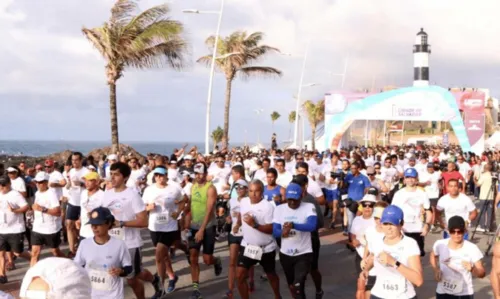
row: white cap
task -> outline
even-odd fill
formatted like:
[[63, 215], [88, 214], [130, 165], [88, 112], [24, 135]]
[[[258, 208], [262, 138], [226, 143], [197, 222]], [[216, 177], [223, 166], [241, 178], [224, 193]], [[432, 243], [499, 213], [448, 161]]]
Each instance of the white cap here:
[[198, 173], [203, 174], [205, 173], [205, 168], [204, 164], [199, 163], [194, 166], [194, 173]]
[[194, 158], [190, 155], [186, 155], [185, 157], [184, 155], [184, 160], [191, 160]]
[[377, 201], [376, 196], [371, 194], [366, 194], [360, 202], [369, 202], [376, 203]]
[[42, 171], [38, 173], [37, 173], [34, 179], [35, 183], [36, 182], [48, 181], [50, 177], [46, 172]]
[[235, 185], [239, 185], [241, 186], [248, 187], [248, 183], [244, 180], [242, 179], [238, 179], [235, 183]]
[[240, 162], [236, 162], [232, 165], [234, 166], [238, 166], [238, 165], [242, 166], [243, 164]]
[[96, 170], [96, 168], [92, 165], [87, 166], [87, 168], [91, 170]]
[[91, 298], [91, 286], [88, 274], [85, 269], [69, 259], [56, 257], [48, 257], [40, 261], [27, 271], [23, 279], [20, 291], [20, 297], [27, 297], [27, 291], [34, 277], [40, 277], [48, 286], [47, 298], [61, 298], [84, 299]]
[[16, 168], [12, 167], [8, 167], [7, 170], [8, 174], [10, 172], [18, 172], [18, 170]]
[[118, 156], [115, 154], [111, 154], [107, 156], [107, 160], [109, 161], [112, 160], [116, 160], [116, 161], [118, 160]]

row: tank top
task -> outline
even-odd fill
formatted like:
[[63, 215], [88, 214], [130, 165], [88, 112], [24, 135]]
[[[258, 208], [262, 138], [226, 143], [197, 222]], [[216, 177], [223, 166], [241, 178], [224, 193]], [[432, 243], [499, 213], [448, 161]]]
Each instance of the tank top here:
[[[207, 212], [207, 201], [208, 197], [207, 195], [209, 187], [213, 184], [207, 181], [204, 185], [200, 185], [196, 183], [192, 185], [191, 202], [191, 214], [192, 218], [191, 223], [191, 228], [195, 229], [199, 229], [203, 222], [205, 216]], [[214, 219], [213, 214], [210, 220], [207, 225], [207, 227], [214, 226]]]
[[[266, 185], [264, 188], [264, 199], [268, 200], [269, 201], [276, 203], [273, 198], [276, 195], [280, 195], [281, 186], [279, 185], [275, 185], [277, 186], [273, 189], [269, 190]], [[276, 204], [279, 205], [279, 204], [280, 203]]]

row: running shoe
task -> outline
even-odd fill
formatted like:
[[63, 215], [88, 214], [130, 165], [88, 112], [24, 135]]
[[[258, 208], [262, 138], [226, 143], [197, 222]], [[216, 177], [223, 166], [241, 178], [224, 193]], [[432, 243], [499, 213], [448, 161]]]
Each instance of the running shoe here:
[[201, 299], [203, 298], [199, 290], [195, 289], [192, 293], [190, 299]]
[[168, 294], [164, 291], [166, 290], [162, 290], [155, 292], [155, 294], [150, 298], [153, 299], [160, 299], [167, 295]]
[[161, 285], [161, 280], [158, 274], [156, 272], [153, 276], [154, 278], [152, 282], [152, 284], [155, 290], [155, 293], [160, 293], [158, 292], [163, 291], [163, 289]]
[[219, 257], [215, 257], [214, 270], [215, 275], [218, 276], [221, 274], [222, 270], [222, 266], [221, 259]]
[[233, 296], [233, 292], [230, 290], [228, 290], [224, 296], [221, 298], [226, 299], [231, 299], [235, 298]]
[[173, 278], [175, 279], [169, 280], [168, 285], [168, 287], [166, 293], [169, 294], [175, 291], [176, 287], [176, 284], [179, 278], [177, 275]]

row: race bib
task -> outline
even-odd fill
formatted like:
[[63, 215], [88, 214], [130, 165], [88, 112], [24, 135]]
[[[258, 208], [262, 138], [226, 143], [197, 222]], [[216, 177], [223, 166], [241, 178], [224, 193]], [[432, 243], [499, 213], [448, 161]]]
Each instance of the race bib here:
[[248, 245], [245, 247], [244, 256], [247, 257], [251, 259], [260, 261], [262, 257], [263, 251], [261, 247], [252, 245]]
[[341, 196], [341, 200], [346, 200], [348, 197], [348, 195], [346, 194], [342, 195]]
[[165, 213], [157, 214], [156, 219], [156, 223], [159, 224], [167, 224], [170, 220], [170, 218], [168, 212]]
[[447, 294], [454, 294], [461, 293], [463, 288], [463, 281], [460, 279], [451, 279], [443, 278], [441, 282], [440, 282], [443, 289]]
[[399, 298], [401, 294], [405, 293], [406, 291], [406, 281], [404, 277], [400, 277], [390, 276], [391, 277], [387, 277], [382, 280], [382, 284], [383, 298], [391, 299], [394, 298]]
[[112, 281], [113, 279], [111, 275], [104, 271], [95, 270], [89, 269], [88, 271], [92, 289], [102, 291], [108, 291], [112, 290]]
[[125, 239], [124, 230], [123, 228], [114, 228], [110, 230], [109, 231], [110, 236], [114, 237], [118, 239], [123, 240]]

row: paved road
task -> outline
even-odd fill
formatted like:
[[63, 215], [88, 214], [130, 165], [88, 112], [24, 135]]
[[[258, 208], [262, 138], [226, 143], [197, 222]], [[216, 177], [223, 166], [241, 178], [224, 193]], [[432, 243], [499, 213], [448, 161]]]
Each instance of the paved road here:
[[[345, 248], [345, 238], [337, 229], [335, 231], [326, 231], [321, 238], [320, 269], [323, 275], [323, 286], [325, 293], [324, 299], [336, 298], [341, 299], [353, 299], [356, 288], [356, 280], [354, 266], [354, 254]], [[204, 298], [210, 299], [221, 298], [227, 289], [227, 278], [228, 252], [226, 242], [221, 242], [216, 245], [216, 254], [222, 258], [224, 269], [220, 277], [215, 277], [212, 267], [201, 266], [201, 284], [200, 288]], [[191, 292], [191, 286], [190, 274], [187, 262], [179, 250], [178, 256], [174, 261], [173, 267], [180, 277], [176, 292], [165, 297], [175, 299], [180, 298], [187, 299]], [[432, 270], [427, 255], [423, 260], [425, 282], [423, 286], [417, 290], [418, 299], [434, 298], [436, 284], [433, 279]], [[489, 272], [491, 268], [491, 257], [487, 256], [484, 260], [486, 265], [488, 276], [482, 279], [474, 279], [475, 298], [493, 298], [489, 281]], [[145, 230], [142, 238], [147, 241], [144, 248], [144, 265], [153, 273], [155, 272], [154, 259], [154, 251], [148, 234]], [[268, 299], [273, 299], [272, 292], [267, 282], [261, 282], [257, 277], [256, 282], [256, 291], [251, 298]], [[27, 262], [18, 260], [17, 265], [18, 269], [8, 273], [10, 281], [21, 280], [28, 266]], [[291, 298], [286, 286], [283, 272], [277, 260], [277, 267], [281, 280], [281, 287], [283, 298]], [[486, 247], [487, 236], [482, 233], [477, 233], [474, 241], [484, 253]], [[426, 240], [426, 253], [430, 252], [432, 245], [441, 236], [438, 234], [429, 234]], [[310, 298], [314, 298], [314, 289], [312, 281], [308, 277], [307, 286], [307, 293]], [[149, 283], [146, 287], [146, 296], [152, 296], [154, 290]], [[126, 287], [126, 299], [135, 298], [130, 288]], [[263, 273], [260, 267], [256, 267], [256, 277]]]

